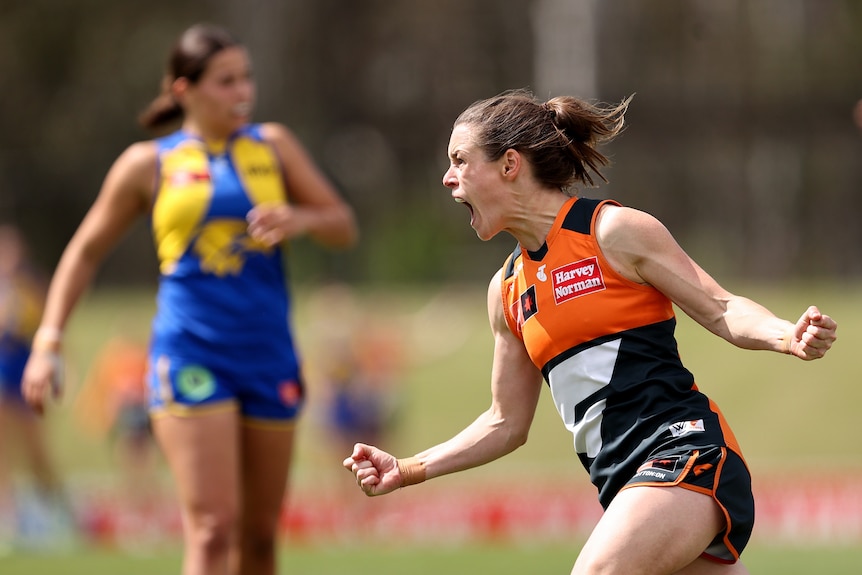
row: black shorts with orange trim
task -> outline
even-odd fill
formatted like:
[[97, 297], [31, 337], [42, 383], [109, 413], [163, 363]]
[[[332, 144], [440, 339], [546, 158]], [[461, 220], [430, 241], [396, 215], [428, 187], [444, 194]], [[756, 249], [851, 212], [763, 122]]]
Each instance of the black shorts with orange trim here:
[[755, 510], [750, 473], [743, 460], [739, 455], [725, 447], [714, 446], [700, 449], [683, 448], [658, 452], [642, 465], [622, 489], [637, 486], [677, 486], [710, 495], [720, 507], [726, 519], [726, 528], [712, 541], [703, 554], [704, 558], [723, 563], [735, 563], [750, 538], [754, 524]]

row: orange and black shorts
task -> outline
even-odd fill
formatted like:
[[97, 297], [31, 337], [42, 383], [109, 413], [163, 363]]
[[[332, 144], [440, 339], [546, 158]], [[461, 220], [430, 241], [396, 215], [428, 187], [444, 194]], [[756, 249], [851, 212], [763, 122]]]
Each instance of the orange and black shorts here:
[[650, 486], [678, 486], [711, 496], [720, 507], [726, 519], [726, 529], [712, 541], [703, 554], [704, 558], [723, 563], [735, 563], [751, 536], [755, 513], [750, 474], [744, 461], [739, 455], [725, 447], [713, 446], [698, 449], [680, 448], [656, 453], [640, 467], [623, 488], [645, 485]]

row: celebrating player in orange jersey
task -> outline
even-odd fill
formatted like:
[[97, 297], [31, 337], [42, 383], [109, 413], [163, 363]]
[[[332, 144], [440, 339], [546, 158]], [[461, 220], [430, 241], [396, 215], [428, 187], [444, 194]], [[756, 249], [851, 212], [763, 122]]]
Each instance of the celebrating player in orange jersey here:
[[518, 246], [489, 284], [487, 306], [495, 342], [491, 407], [455, 437], [403, 460], [372, 446], [358, 443], [344, 463], [367, 495], [379, 495], [435, 477], [485, 464], [513, 451], [526, 441], [544, 379], [565, 425], [573, 434], [575, 449], [596, 488], [605, 512], [575, 562], [572, 574], [747, 574], [738, 557], [750, 537], [755, 516], [750, 476], [738, 444], [717, 406], [698, 390], [693, 375], [681, 364], [675, 339], [674, 303], [708, 330], [741, 348], [776, 351], [806, 360], [821, 358], [836, 340], [836, 322], [812, 305], [795, 323], [781, 319], [757, 303], [726, 291], [685, 253], [664, 226], [652, 216], [609, 200], [598, 201], [576, 196], [575, 185], [591, 186], [608, 160], [596, 147], [621, 132], [629, 100], [614, 106], [596, 105], [570, 97], [558, 97], [542, 103], [527, 91], [512, 91], [471, 105], [456, 119], [449, 144], [450, 166], [442, 179], [455, 201], [469, 207], [472, 227], [483, 241], [505, 230], [517, 240]]
[[63, 329], [74, 306], [108, 252], [138, 217], [149, 217], [160, 266], [159, 290], [149, 352], [148, 393], [154, 433], [176, 480], [185, 534], [184, 575], [220, 575], [230, 573], [275, 574], [276, 535], [291, 458], [295, 422], [303, 405], [303, 377], [291, 327], [291, 302], [284, 271], [282, 242], [306, 235], [326, 247], [343, 248], [354, 245], [358, 233], [353, 213], [295, 137], [282, 124], [250, 122], [256, 93], [250, 58], [245, 48], [221, 28], [197, 24], [183, 33], [171, 53], [162, 93], [140, 118], [146, 128], [167, 128], [175, 119], [180, 128], [169, 135], [131, 145], [112, 165], [96, 200], [64, 252], [50, 286], [47, 303], [24, 379], [24, 397], [41, 412], [57, 378], [52, 358], [59, 353]]

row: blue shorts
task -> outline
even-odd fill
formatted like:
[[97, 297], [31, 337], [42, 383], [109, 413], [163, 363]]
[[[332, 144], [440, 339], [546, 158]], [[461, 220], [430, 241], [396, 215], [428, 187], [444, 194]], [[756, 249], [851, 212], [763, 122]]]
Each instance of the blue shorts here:
[[154, 415], [163, 412], [179, 415], [192, 415], [220, 409], [238, 409], [245, 419], [271, 423], [289, 423], [297, 418], [304, 402], [304, 387], [299, 370], [288, 365], [278, 368], [263, 369], [253, 362], [232, 367], [204, 365], [175, 356], [157, 355], [150, 357], [150, 368], [147, 376], [150, 410]]
[[739, 455], [725, 447], [714, 446], [697, 449], [680, 448], [654, 453], [650, 459], [638, 468], [637, 472], [623, 488], [645, 485], [650, 486], [677, 486], [709, 495], [717, 502], [726, 519], [726, 529], [719, 533], [703, 553], [705, 558], [722, 563], [735, 563], [749, 540], [753, 529], [755, 513], [750, 474], [744, 461]]

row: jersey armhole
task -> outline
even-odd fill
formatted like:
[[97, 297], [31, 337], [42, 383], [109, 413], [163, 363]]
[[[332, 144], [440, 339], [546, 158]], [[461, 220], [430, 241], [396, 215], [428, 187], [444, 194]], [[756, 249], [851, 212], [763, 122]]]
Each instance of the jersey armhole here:
[[515, 261], [520, 254], [520, 245], [517, 245], [513, 253], [509, 255], [504, 264], [501, 276], [501, 302], [503, 314], [507, 325], [512, 334], [523, 341], [523, 337], [516, 320], [511, 313], [512, 308], [509, 301], [508, 295], [510, 291], [514, 289], [513, 284], [517, 280], [517, 276], [514, 272], [515, 268]]

